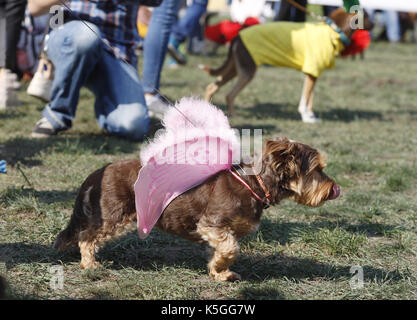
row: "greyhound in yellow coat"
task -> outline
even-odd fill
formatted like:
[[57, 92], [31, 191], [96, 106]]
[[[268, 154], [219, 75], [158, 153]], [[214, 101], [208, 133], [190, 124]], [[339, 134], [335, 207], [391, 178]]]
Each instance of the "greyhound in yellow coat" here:
[[[230, 47], [227, 59], [223, 65], [216, 70], [206, 66], [200, 67], [213, 76], [217, 76], [217, 80], [206, 87], [205, 99], [209, 101], [218, 90], [237, 75], [238, 81], [226, 98], [227, 106], [231, 116], [234, 112], [234, 100], [238, 93], [252, 80], [259, 65], [266, 64], [291, 68], [303, 71], [305, 75], [304, 87], [298, 109], [304, 122], [313, 123], [320, 121], [313, 113], [314, 86], [319, 75], [326, 69], [334, 67], [335, 58], [345, 49], [342, 37], [349, 40], [354, 32], [351, 21], [357, 18], [355, 13], [348, 13], [341, 8], [334, 11], [329, 17], [339, 29], [339, 33], [325, 23], [309, 23], [277, 22], [254, 26], [241, 31], [238, 37], [233, 40]], [[370, 30], [373, 26], [365, 13], [364, 20], [364, 29]]]

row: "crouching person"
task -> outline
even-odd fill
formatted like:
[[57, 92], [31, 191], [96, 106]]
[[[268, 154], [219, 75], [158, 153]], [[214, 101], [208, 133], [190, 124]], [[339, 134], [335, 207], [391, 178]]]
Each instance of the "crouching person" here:
[[[64, 25], [54, 28], [50, 32], [45, 41], [45, 53], [54, 66], [54, 76], [51, 93], [51, 99], [42, 112], [43, 117], [37, 122], [31, 134], [32, 138], [42, 138], [55, 135], [60, 131], [70, 129], [75, 116], [81, 87], [85, 86], [92, 91], [95, 96], [95, 114], [98, 124], [108, 133], [136, 140], [142, 139], [149, 129], [149, 118], [143, 91], [136, 68], [137, 60], [134, 51], [134, 46], [138, 38], [136, 26], [136, 17], [141, 0], [133, 1], [102, 0], [96, 1], [69, 0], [62, 6], [64, 14]], [[29, 10], [33, 16], [49, 13], [51, 5], [63, 4], [58, 0], [29, 0]]]

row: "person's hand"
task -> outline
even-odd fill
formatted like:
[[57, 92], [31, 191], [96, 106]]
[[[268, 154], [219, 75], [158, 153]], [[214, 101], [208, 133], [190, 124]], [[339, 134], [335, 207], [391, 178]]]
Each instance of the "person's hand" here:
[[49, 13], [51, 6], [56, 5], [62, 4], [66, 2], [65, 0], [28, 0], [28, 10], [30, 14], [34, 17], [40, 16]]

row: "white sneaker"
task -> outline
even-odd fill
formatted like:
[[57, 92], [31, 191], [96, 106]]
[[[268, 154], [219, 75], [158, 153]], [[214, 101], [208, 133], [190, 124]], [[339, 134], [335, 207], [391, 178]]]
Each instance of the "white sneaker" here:
[[33, 138], [47, 138], [53, 136], [57, 134], [58, 130], [54, 128], [47, 118], [43, 117], [36, 123], [31, 134], [32, 139]]
[[13, 73], [10, 71], [6, 69], [7, 77], [9, 81], [11, 87], [15, 90], [19, 90], [21, 87], [21, 85], [19, 81], [18, 82], [18, 78], [17, 74]]
[[19, 106], [21, 103], [18, 99], [14, 91], [14, 86], [13, 82], [14, 78], [9, 70], [4, 69], [0, 69], [0, 110], [3, 110], [11, 106]]
[[51, 96], [52, 80], [49, 79], [45, 77], [43, 72], [41, 72], [37, 71], [34, 75], [34, 76], [27, 89], [27, 93], [32, 96], [40, 99], [45, 102], [49, 102], [51, 100]]
[[145, 98], [146, 102], [149, 112], [150, 117], [153, 117], [161, 120], [164, 116], [165, 112], [169, 110], [169, 105], [164, 102], [156, 95], [145, 95]]
[[317, 123], [321, 122], [321, 119], [317, 117], [316, 116], [313, 112], [306, 111], [304, 112], [300, 112], [302, 119], [303, 122], [306, 123]]

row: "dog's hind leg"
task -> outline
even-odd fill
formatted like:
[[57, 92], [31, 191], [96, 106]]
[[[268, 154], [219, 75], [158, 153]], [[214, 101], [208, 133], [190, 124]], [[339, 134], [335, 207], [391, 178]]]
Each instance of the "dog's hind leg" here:
[[237, 240], [229, 228], [225, 229], [214, 227], [210, 227], [200, 223], [197, 230], [205, 241], [215, 250], [208, 264], [209, 273], [215, 280], [222, 281], [235, 281], [241, 279], [240, 275], [229, 270], [229, 268], [235, 260], [239, 252], [239, 246]]
[[205, 96], [205, 100], [207, 101], [211, 101], [212, 96], [225, 84], [235, 77], [237, 73], [236, 74], [236, 70], [234, 66], [231, 66], [229, 71], [223, 75], [218, 77], [216, 81], [208, 85], [206, 89]]
[[86, 230], [80, 233], [78, 242], [81, 255], [81, 261], [80, 266], [82, 269], [89, 268], [95, 268], [100, 264], [95, 259], [95, 255], [100, 248], [104, 246], [106, 242], [114, 240], [136, 229], [136, 214], [134, 211], [132, 214], [123, 216], [119, 221], [111, 221], [109, 224], [106, 220], [98, 230], [93, 231], [91, 230]]
[[253, 78], [255, 73], [241, 73], [240, 75], [238, 71], [238, 80], [236, 84], [232, 90], [226, 97], [226, 101], [230, 117], [234, 115], [234, 101], [236, 97], [246, 86]]
[[313, 112], [314, 89], [316, 82], [317, 78], [308, 74], [306, 74], [301, 98], [299, 103], [298, 110], [301, 115], [303, 122], [308, 123], [315, 123], [321, 120], [315, 116]]
[[241, 40], [232, 48], [234, 59], [236, 72], [237, 74], [238, 80], [231, 92], [226, 96], [226, 101], [230, 116], [234, 115], [234, 101], [236, 97], [246, 86], [253, 78], [255, 75], [257, 67], [253, 59]]

